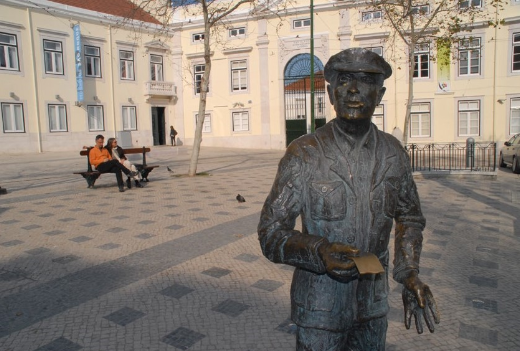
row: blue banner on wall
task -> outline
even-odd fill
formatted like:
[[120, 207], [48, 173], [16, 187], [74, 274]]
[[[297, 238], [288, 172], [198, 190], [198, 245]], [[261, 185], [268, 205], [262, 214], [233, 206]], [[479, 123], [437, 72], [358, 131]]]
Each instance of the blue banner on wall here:
[[75, 55], [76, 71], [77, 93], [77, 100], [82, 103], [84, 100], [83, 77], [82, 62], [82, 56], [81, 35], [79, 23], [73, 26], [74, 36], [74, 43]]

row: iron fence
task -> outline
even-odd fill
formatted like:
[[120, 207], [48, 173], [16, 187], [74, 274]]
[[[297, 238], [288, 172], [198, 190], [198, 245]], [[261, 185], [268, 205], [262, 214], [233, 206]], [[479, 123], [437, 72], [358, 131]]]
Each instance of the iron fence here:
[[413, 171], [459, 171], [488, 172], [496, 170], [496, 143], [491, 142], [489, 143], [478, 143], [461, 145], [456, 143], [406, 144], [405, 148], [409, 155]]

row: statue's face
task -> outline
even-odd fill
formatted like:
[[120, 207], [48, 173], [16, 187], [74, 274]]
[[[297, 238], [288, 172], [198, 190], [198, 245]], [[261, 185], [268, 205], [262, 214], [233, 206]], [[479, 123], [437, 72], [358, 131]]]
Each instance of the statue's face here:
[[336, 112], [336, 116], [348, 120], [354, 120], [371, 119], [376, 106], [380, 103], [386, 89], [383, 86], [383, 78], [382, 74], [359, 72], [338, 72], [335, 81], [331, 82], [327, 88], [330, 100], [334, 107]]

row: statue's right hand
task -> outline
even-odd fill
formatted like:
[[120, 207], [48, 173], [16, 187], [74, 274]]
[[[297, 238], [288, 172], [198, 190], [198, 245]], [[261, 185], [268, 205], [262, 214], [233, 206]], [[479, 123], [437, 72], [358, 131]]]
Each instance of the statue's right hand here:
[[349, 281], [356, 278], [359, 274], [355, 264], [349, 257], [358, 256], [360, 251], [356, 248], [345, 244], [335, 242], [331, 243], [326, 242], [321, 244], [318, 250], [320, 256], [328, 274], [333, 277], [341, 281]]

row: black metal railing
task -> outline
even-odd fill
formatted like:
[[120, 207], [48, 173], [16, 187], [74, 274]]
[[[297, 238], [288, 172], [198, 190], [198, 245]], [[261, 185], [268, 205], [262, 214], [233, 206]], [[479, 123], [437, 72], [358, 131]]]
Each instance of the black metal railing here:
[[459, 171], [488, 172], [496, 170], [496, 143], [491, 142], [489, 143], [482, 143], [466, 144], [462, 145], [455, 143], [407, 144], [406, 143], [405, 148], [408, 153], [413, 171]]

